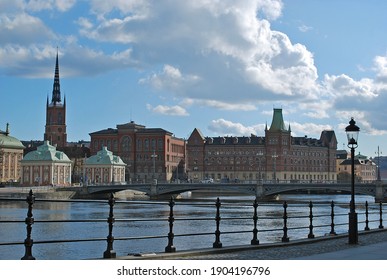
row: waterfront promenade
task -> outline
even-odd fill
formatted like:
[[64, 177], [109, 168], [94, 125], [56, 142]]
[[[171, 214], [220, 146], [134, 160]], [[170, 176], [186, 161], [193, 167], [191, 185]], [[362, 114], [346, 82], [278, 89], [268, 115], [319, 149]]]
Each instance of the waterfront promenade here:
[[359, 233], [359, 244], [355, 245], [348, 244], [348, 235], [344, 234], [333, 237], [320, 237], [312, 240], [308, 239], [293, 241], [288, 243], [260, 245], [256, 247], [246, 246], [238, 246], [219, 249], [215, 249], [188, 251], [171, 254], [145, 254], [142, 256], [130, 256], [120, 258], [122, 259], [169, 259], [212, 260], [307, 260], [387, 260], [387, 229], [366, 231]]

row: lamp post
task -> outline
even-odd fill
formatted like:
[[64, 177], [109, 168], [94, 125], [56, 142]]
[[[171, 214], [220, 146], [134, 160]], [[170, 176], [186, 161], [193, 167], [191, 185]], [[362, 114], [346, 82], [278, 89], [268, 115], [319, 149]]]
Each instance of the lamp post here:
[[261, 157], [263, 156], [263, 152], [262, 151], [258, 151], [256, 154], [258, 163], [258, 183], [260, 184], [262, 182], [261, 173]]
[[155, 155], [155, 150], [153, 150], [153, 154], [151, 156], [153, 163], [153, 178], [151, 179], [155, 180], [156, 178], [155, 174], [156, 172], [155, 161], [157, 157], [156, 153]]
[[378, 147], [378, 151], [377, 152], [378, 158], [377, 173], [377, 181], [381, 182], [379, 181], [381, 181], [380, 168], [380, 153], [381, 153], [379, 149], [379, 145]]
[[348, 146], [351, 150], [351, 199], [350, 203], [349, 222], [349, 244], [358, 244], [358, 225], [357, 214], [355, 210], [355, 176], [354, 163], [355, 149], [358, 145], [357, 146], [357, 141], [360, 129], [355, 125], [356, 123], [352, 117], [348, 125], [345, 129], [347, 136], [348, 142]]

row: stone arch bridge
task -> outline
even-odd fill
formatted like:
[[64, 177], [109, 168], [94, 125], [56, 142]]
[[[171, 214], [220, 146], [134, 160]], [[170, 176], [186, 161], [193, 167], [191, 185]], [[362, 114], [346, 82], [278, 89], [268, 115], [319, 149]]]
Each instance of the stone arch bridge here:
[[[152, 198], [183, 193], [189, 191], [201, 190], [206, 191], [213, 191], [217, 193], [228, 192], [253, 195], [261, 199], [278, 194], [295, 191], [326, 192], [342, 192], [351, 193], [351, 183], [265, 183], [261, 184], [253, 183], [209, 183], [205, 184], [201, 183], [166, 183], [122, 184], [111, 184], [103, 185], [90, 185], [86, 187], [89, 194], [96, 194], [116, 192], [127, 190], [131, 190], [143, 192]], [[382, 182], [376, 182], [372, 183], [361, 183], [355, 184], [355, 193], [360, 194], [373, 196], [376, 202], [387, 200], [387, 185]]]

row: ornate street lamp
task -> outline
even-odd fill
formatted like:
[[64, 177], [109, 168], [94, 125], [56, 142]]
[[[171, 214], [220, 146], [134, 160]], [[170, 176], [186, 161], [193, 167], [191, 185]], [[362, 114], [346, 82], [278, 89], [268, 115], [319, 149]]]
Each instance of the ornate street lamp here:
[[348, 146], [351, 150], [351, 199], [350, 203], [349, 224], [349, 244], [358, 244], [358, 225], [357, 214], [355, 210], [355, 175], [354, 164], [355, 148], [357, 148], [357, 141], [360, 129], [355, 125], [356, 123], [352, 117], [348, 125], [345, 129], [347, 136], [348, 142]]

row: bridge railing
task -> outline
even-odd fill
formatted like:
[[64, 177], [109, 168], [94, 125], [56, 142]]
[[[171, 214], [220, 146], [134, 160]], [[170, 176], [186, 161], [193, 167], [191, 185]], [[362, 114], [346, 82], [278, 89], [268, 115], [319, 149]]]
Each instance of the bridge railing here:
[[[332, 202], [328, 204], [315, 202], [301, 203], [262, 203], [256, 200], [249, 202], [223, 200], [194, 202], [190, 201], [177, 201], [173, 200], [156, 202], [124, 201], [116, 201], [112, 193], [107, 202], [92, 200], [54, 200], [36, 199], [31, 190], [26, 199], [27, 213], [24, 220], [11, 220], [2, 216], [0, 222], [1, 228], [6, 228], [6, 224], [26, 224], [26, 237], [24, 241], [20, 240], [1, 242], [0, 247], [15, 246], [15, 250], [20, 250], [21, 260], [35, 260], [34, 251], [45, 245], [54, 244], [58, 246], [59, 250], [69, 243], [75, 244], [95, 242], [105, 245], [106, 250], [101, 250], [100, 254], [89, 258], [117, 258], [116, 247], [121, 251], [129, 250], [135, 242], [157, 240], [158, 244], [166, 244], [162, 251], [172, 253], [179, 250], [198, 249], [203, 249], [203, 244], [215, 248], [234, 245], [245, 245], [258, 246], [264, 243], [287, 242], [298, 239], [311, 239], [325, 235], [334, 235], [347, 233], [348, 227], [348, 213], [349, 205]], [[81, 203], [105, 204], [106, 218], [70, 219], [35, 219], [33, 208], [38, 204], [43, 204], [48, 202], [63, 203]], [[34, 227], [38, 224], [64, 224], [67, 223], [77, 224], [77, 229], [87, 225], [108, 224], [106, 230], [97, 233], [98, 237], [92, 237], [72, 238], [68, 236], [55, 239], [39, 239], [39, 236], [34, 236]], [[384, 204], [380, 203], [376, 204], [367, 202], [363, 205], [357, 205], [357, 210], [359, 217], [359, 230], [383, 229]], [[157, 216], [124, 218], [133, 216], [132, 207], [139, 209], [146, 206], [155, 207], [156, 205], [164, 208]], [[133, 235], [129, 230], [140, 225], [141, 234]], [[191, 215], [195, 212], [199, 212], [203, 210], [212, 212], [207, 215]], [[21, 200], [1, 198], [2, 203]], [[185, 217], [188, 212], [180, 211], [184, 206], [191, 214]], [[71, 259], [78, 259], [76, 254], [65, 257]], [[155, 230], [153, 224], [162, 225], [159, 230]], [[116, 236], [117, 227], [123, 236]], [[39, 255], [43, 258], [48, 259], [56, 257]], [[200, 240], [194, 243], [194, 237]], [[82, 251], [82, 244], [77, 248]], [[24, 247], [24, 256], [21, 255]]]

